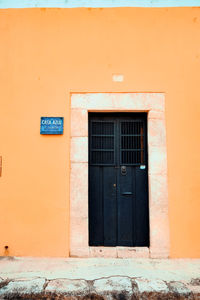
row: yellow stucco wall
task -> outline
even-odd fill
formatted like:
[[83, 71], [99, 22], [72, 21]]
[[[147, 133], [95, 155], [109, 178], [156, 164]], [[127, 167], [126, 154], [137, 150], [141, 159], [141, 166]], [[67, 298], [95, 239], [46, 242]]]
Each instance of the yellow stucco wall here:
[[[8, 255], [45, 256], [68, 256], [69, 250], [69, 184], [70, 166], [69, 162], [70, 124], [70, 93], [75, 92], [164, 92], [166, 96], [166, 116], [169, 194], [170, 237], [171, 257], [200, 257], [200, 241], [199, 236], [200, 220], [199, 216], [200, 204], [200, 190], [199, 186], [200, 172], [199, 145], [200, 81], [200, 8], [147, 8], [53, 9], [38, 8], [34, 9], [20, 9], [0, 10], [0, 53], [1, 61], [0, 86], [0, 155], [3, 161], [2, 175], [0, 179], [0, 256], [5, 254], [4, 246], [9, 245]], [[40, 136], [40, 116], [61, 116], [65, 118], [63, 136]], [[112, 74], [124, 74], [124, 82], [112, 82]]]

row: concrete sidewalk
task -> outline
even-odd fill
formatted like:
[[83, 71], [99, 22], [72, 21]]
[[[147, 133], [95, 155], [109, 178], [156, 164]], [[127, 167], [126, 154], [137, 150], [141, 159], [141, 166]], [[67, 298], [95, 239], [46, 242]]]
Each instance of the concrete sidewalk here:
[[0, 257], [0, 299], [102, 299], [117, 299], [121, 300], [130, 299], [200, 299], [200, 260], [194, 259], [177, 259], [173, 260], [149, 259], [135, 259], [85, 258], [81, 259], [73, 258], [30, 258], [8, 257]]

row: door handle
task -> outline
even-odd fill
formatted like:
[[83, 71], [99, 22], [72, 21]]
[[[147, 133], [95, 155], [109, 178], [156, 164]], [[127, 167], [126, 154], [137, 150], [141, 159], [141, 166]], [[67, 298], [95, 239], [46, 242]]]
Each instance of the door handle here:
[[121, 173], [122, 175], [126, 175], [127, 173], [127, 171], [126, 166], [121, 166]]
[[122, 193], [122, 195], [133, 195], [133, 193], [131, 192], [126, 192]]

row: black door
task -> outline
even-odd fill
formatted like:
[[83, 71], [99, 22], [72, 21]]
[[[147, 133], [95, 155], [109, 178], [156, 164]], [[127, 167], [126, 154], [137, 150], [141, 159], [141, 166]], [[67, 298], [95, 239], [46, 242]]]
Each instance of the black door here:
[[148, 177], [147, 154], [147, 113], [90, 113], [89, 116], [89, 246], [149, 246], [149, 228], [148, 195]]

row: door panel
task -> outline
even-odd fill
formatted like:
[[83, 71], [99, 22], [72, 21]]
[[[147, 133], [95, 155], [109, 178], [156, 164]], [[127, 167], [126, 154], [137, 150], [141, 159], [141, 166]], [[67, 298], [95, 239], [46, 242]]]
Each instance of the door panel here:
[[103, 230], [102, 221], [104, 219], [103, 206], [103, 201], [102, 203], [103, 197], [103, 168], [96, 166], [91, 166], [89, 172], [90, 172], [89, 193], [89, 240], [93, 242], [91, 243], [95, 246], [102, 245], [104, 244], [104, 234]]
[[135, 188], [134, 190], [133, 184], [134, 184], [133, 180], [134, 176], [133, 175], [134, 169], [131, 167], [126, 167], [126, 173], [124, 175], [121, 171], [121, 167], [119, 170], [119, 180], [120, 180], [119, 184], [118, 205], [118, 245], [122, 246], [133, 245], [133, 238], [134, 234], [133, 233], [134, 228], [133, 227], [133, 220], [134, 204], [133, 195]]
[[89, 210], [89, 244], [96, 246], [149, 246], [148, 179], [147, 148], [147, 115], [144, 113], [111, 113], [91, 113], [89, 116]]
[[136, 167], [135, 169], [136, 175], [136, 188], [135, 192], [136, 196], [135, 209], [135, 242], [137, 246], [144, 246], [149, 245], [149, 224], [148, 203], [147, 199], [148, 191], [148, 180], [147, 173], [146, 169], [140, 169], [140, 167]]
[[116, 192], [116, 171], [117, 170], [112, 167], [104, 167], [103, 170], [103, 196], [104, 218], [104, 246], [115, 246], [117, 242], [117, 217], [116, 219], [117, 213]]

